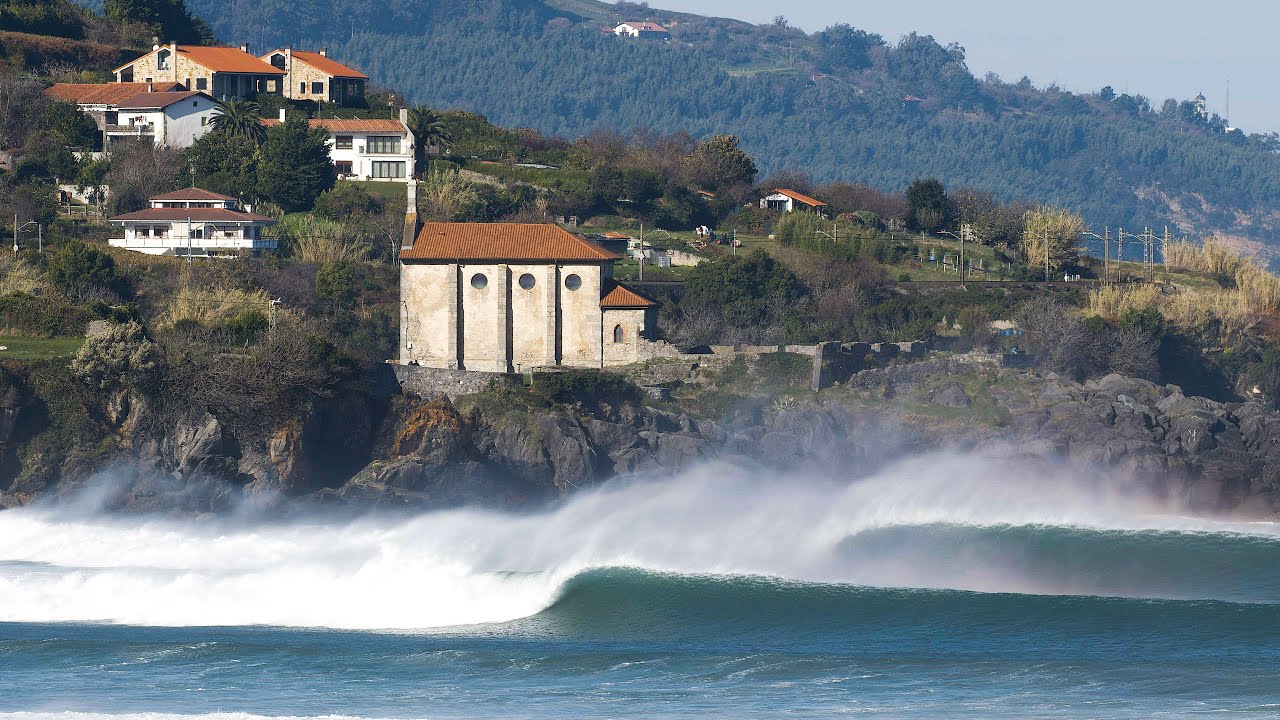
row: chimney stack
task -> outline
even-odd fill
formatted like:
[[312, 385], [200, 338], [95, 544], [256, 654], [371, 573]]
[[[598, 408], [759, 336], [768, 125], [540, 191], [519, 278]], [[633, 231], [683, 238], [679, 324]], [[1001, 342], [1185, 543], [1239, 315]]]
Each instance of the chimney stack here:
[[327, 48], [321, 48], [319, 51], [319, 55], [323, 57], [327, 57]]
[[240, 50], [243, 52], [247, 54], [250, 52], [250, 47], [249, 43], [245, 43], [240, 46]]
[[407, 184], [407, 195], [406, 214], [402, 237], [401, 250], [408, 250], [413, 247], [419, 228], [417, 209], [417, 180], [411, 177]]
[[401, 123], [408, 124], [409, 118], [409, 109], [404, 107], [399, 109], [398, 117]]

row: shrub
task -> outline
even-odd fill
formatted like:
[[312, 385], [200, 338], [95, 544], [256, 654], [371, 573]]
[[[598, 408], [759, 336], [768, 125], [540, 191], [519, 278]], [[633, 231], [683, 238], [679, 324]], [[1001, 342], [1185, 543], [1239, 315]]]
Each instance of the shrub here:
[[50, 280], [59, 288], [70, 296], [81, 299], [91, 295], [95, 290], [105, 290], [122, 295], [126, 294], [123, 278], [118, 274], [112, 257], [78, 240], [70, 240], [49, 256], [47, 270]]
[[621, 376], [606, 372], [590, 370], [567, 370], [562, 372], [546, 373], [535, 373], [533, 377], [534, 391], [553, 402], [566, 404], [581, 403], [640, 401], [641, 390], [633, 383]]
[[140, 325], [132, 322], [113, 326], [104, 333], [88, 338], [78, 351], [70, 366], [75, 375], [94, 387], [105, 390], [121, 387], [133, 387], [148, 384], [154, 377], [158, 366], [159, 354], [158, 347], [146, 337]]

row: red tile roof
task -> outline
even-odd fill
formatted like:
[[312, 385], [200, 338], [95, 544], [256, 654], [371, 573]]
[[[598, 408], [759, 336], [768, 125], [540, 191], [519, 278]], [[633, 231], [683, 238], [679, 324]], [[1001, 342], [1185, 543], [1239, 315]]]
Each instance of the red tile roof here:
[[[342, 64], [317, 52], [292, 50], [291, 55], [295, 60], [299, 60], [324, 73], [334, 77], [368, 79], [368, 76], [348, 66]], [[277, 49], [260, 57], [265, 62], [269, 62], [270, 56], [278, 53], [283, 54], [284, 49]]]
[[[310, 127], [323, 129], [331, 133], [348, 132], [382, 132], [404, 134], [407, 130], [398, 120], [380, 119], [332, 119], [318, 118], [308, 120]], [[277, 118], [270, 118], [262, 121], [265, 126], [272, 127], [281, 124]]]
[[175, 92], [144, 92], [122, 101], [117, 106], [121, 109], [161, 109], [166, 108], [176, 103], [198, 96], [204, 97], [212, 101], [212, 97], [203, 92], [197, 91], [179, 91]]
[[637, 29], [643, 32], [669, 32], [666, 28], [656, 23], [646, 21], [642, 22], [629, 22], [621, 23]]
[[226, 201], [237, 202], [237, 198], [220, 194], [200, 188], [192, 187], [155, 196], [149, 199], [153, 201]]
[[[44, 90], [47, 96], [59, 101], [74, 102], [84, 105], [115, 105], [124, 100], [129, 99], [139, 94], [149, 92], [148, 83], [142, 82], [132, 83], [106, 83], [86, 84], [58, 83]], [[167, 92], [180, 91], [184, 88], [178, 83], [161, 82], [151, 84], [150, 90], [154, 92]]]
[[657, 303], [614, 279], [606, 279], [602, 287], [602, 298], [600, 302], [601, 307], [607, 309], [637, 309], [657, 306]]
[[555, 225], [545, 224], [485, 223], [449, 223], [429, 222], [424, 225], [411, 248], [400, 252], [401, 260], [475, 261], [480, 260], [503, 261], [566, 261], [601, 262], [613, 261], [621, 258], [592, 243]]
[[236, 211], [223, 208], [152, 208], [124, 214], [109, 219], [114, 222], [137, 221], [185, 222], [189, 217], [192, 221], [205, 222], [262, 222], [275, 223], [274, 219], [257, 214]]
[[814, 207], [823, 207], [827, 204], [815, 199], [795, 191], [787, 189], [778, 188], [774, 190], [774, 193], [781, 194], [801, 203]]
[[[177, 50], [178, 54], [187, 56], [190, 60], [214, 72], [284, 76], [285, 72], [238, 48], [230, 47], [215, 47], [184, 45], [178, 45]], [[118, 71], [138, 61], [138, 59], [114, 69]], [[144, 57], [159, 50], [153, 50]]]

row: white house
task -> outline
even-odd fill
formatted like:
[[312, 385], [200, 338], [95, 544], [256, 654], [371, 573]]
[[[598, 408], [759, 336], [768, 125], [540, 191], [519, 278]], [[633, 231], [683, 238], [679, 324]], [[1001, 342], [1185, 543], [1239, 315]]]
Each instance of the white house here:
[[238, 251], [256, 251], [276, 248], [276, 240], [264, 236], [263, 231], [277, 222], [271, 218], [242, 210], [235, 198], [193, 187], [150, 198], [150, 208], [110, 218], [110, 222], [122, 227], [124, 237], [110, 239], [109, 245], [153, 255], [167, 255], [208, 257]]
[[654, 343], [656, 303], [613, 279], [612, 266], [620, 257], [555, 225], [499, 223], [426, 223], [407, 248], [401, 250], [401, 363], [439, 368], [506, 373], [552, 366], [595, 368], [630, 364], [647, 358]]
[[[346, 179], [405, 182], [413, 176], [414, 154], [414, 139], [407, 125], [407, 110], [401, 109], [400, 119], [334, 119], [318, 118], [309, 120], [310, 127], [323, 129], [329, 136], [330, 155], [339, 176]], [[267, 120], [263, 123], [271, 127], [284, 121], [285, 112], [281, 110], [279, 120]]]
[[646, 39], [670, 39], [670, 33], [664, 26], [648, 21], [641, 22], [625, 22], [616, 26], [613, 31], [614, 35]]
[[107, 121], [104, 127], [107, 143], [124, 138], [149, 139], [156, 145], [180, 149], [189, 147], [212, 128], [210, 123], [217, 107], [216, 101], [209, 95], [196, 91], [142, 92], [119, 102], [113, 111], [106, 113]]
[[760, 208], [791, 212], [797, 210], [805, 210], [813, 212], [826, 217], [828, 207], [826, 203], [790, 189], [779, 188], [760, 200]]

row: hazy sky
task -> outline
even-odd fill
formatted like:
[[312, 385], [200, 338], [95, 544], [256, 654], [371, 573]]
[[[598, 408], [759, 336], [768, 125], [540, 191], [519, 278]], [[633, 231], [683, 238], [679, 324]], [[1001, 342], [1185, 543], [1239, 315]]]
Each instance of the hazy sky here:
[[793, 26], [812, 32], [841, 21], [881, 35], [891, 43], [912, 30], [933, 36], [942, 44], [957, 42], [967, 49], [969, 69], [980, 77], [990, 70], [1011, 82], [1027, 74], [1039, 87], [1054, 82], [1074, 92], [1093, 91], [1110, 84], [1116, 91], [1147, 95], [1157, 108], [1165, 97], [1188, 99], [1203, 91], [1212, 111], [1225, 115], [1226, 87], [1230, 80], [1230, 121], [1248, 133], [1280, 131], [1280, 85], [1275, 78], [1280, 68], [1280, 45], [1274, 37], [1280, 25], [1280, 2], [1261, 0], [1214, 1], [1210, 0], [1139, 0], [1077, 0], [1067, 3], [1044, 3], [1033, 0], [906, 1], [900, 0], [797, 0], [781, 3], [774, 0], [650, 0], [652, 6], [763, 23], [783, 14]]

